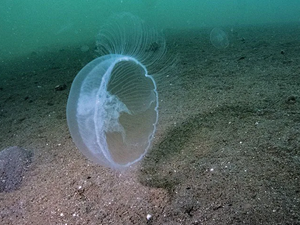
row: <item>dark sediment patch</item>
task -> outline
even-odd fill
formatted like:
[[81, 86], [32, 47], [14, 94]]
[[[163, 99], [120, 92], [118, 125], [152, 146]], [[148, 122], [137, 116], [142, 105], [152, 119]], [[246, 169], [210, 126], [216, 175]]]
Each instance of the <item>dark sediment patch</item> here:
[[29, 164], [31, 163], [31, 159], [33, 154], [32, 152], [16, 146], [12, 146], [14, 147], [10, 147], [3, 149], [5, 150], [0, 151], [0, 192], [8, 192], [16, 190], [20, 187], [21, 184], [23, 179], [24, 173], [27, 169]]

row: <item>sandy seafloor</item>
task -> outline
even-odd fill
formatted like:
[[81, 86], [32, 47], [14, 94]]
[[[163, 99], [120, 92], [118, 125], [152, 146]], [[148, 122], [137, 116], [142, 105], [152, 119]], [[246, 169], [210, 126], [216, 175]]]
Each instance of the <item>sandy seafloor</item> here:
[[[65, 112], [68, 94], [73, 79], [81, 68], [96, 56], [91, 42], [90, 51], [82, 52], [79, 46], [67, 46], [58, 51], [36, 52], [15, 60], [4, 60], [0, 65], [0, 150], [12, 146], [18, 146], [34, 152], [32, 161], [24, 173], [22, 184], [17, 190], [0, 193], [0, 224], [59, 224], [63, 225], [88, 224], [166, 224], [170, 225], [183, 224], [300, 224], [300, 24], [278, 26], [256, 26], [223, 28], [229, 34], [230, 46], [222, 50], [214, 48], [209, 41], [209, 29], [172, 31], [167, 32], [168, 55], [177, 57], [177, 62], [169, 72], [169, 78], [163, 73], [159, 79], [160, 117], [152, 149], [142, 161], [126, 171], [118, 172], [89, 162], [75, 147], [68, 130]], [[66, 90], [56, 91], [55, 86], [66, 84]]]

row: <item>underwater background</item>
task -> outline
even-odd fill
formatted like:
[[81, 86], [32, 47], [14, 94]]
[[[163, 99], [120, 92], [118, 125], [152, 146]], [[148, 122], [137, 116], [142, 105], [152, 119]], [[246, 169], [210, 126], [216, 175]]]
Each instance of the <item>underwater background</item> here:
[[161, 29], [184, 29], [210, 27], [264, 24], [285, 23], [299, 22], [300, 18], [300, 2], [296, 0], [266, 0], [262, 1], [258, 0], [215, 0], [211, 1], [207, 0], [190, 0], [186, 1], [162, 0], [82, 0], [43, 1], [35, 0], [30, 1], [14, 0], [2, 0], [0, 7], [0, 57], [3, 58], [22, 54], [47, 48], [59, 47], [93, 39], [99, 31], [100, 27], [108, 17], [115, 13], [126, 12], [130, 12]]
[[[300, 13], [300, 0], [188, 0], [184, 1], [166, 0], [49, 0], [1, 0], [0, 7], [0, 225], [27, 224], [65, 224], [72, 225], [127, 224], [178, 225], [271, 224], [300, 224]], [[166, 55], [171, 61], [156, 77], [159, 100], [159, 114], [157, 128], [151, 148], [143, 159], [124, 171], [118, 171], [93, 163], [81, 154], [72, 140], [67, 124], [66, 107], [72, 82], [80, 70], [99, 55], [95, 50], [96, 36], [109, 17], [125, 12], [132, 13], [165, 34], [167, 51]]]

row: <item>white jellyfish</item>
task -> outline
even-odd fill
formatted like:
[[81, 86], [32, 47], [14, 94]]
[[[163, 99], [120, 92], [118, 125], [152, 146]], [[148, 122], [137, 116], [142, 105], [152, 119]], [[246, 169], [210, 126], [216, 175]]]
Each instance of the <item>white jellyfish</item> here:
[[105, 55], [97, 58], [86, 65], [77, 75], [72, 84], [67, 105], [67, 121], [72, 138], [79, 150], [89, 159], [96, 163], [116, 169], [126, 168], [142, 158], [150, 147], [155, 132], [158, 119], [158, 96], [156, 83], [154, 78], [151, 74], [155, 72], [155, 65], [163, 58], [165, 51], [165, 40], [162, 35], [152, 28], [146, 27], [141, 19], [128, 13], [124, 13], [112, 18], [107, 24], [103, 26], [97, 38], [97, 46], [98, 52]]
[[215, 28], [211, 31], [210, 36], [210, 40], [213, 46], [219, 49], [225, 49], [229, 44], [228, 36], [222, 29], [218, 28]]

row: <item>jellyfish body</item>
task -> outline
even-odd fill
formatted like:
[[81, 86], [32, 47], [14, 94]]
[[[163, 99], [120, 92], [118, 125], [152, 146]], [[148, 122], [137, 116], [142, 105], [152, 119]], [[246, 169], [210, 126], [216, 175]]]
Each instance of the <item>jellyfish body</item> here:
[[224, 49], [228, 47], [229, 45], [228, 35], [221, 29], [219, 28], [213, 28], [210, 34], [210, 41], [213, 46], [219, 49]]
[[[145, 27], [143, 22], [139, 18], [129, 14], [123, 14], [116, 17], [103, 27], [97, 39], [97, 45], [99, 53], [107, 55], [96, 58], [85, 66], [77, 75], [72, 84], [67, 105], [67, 119], [70, 132], [73, 140], [81, 152], [89, 159], [97, 163], [117, 169], [125, 168], [140, 160], [150, 147], [155, 133], [158, 119], [158, 95], [155, 80], [149, 72], [163, 56], [165, 51], [165, 43], [163, 37], [154, 30]], [[159, 46], [153, 50], [152, 45]]]

